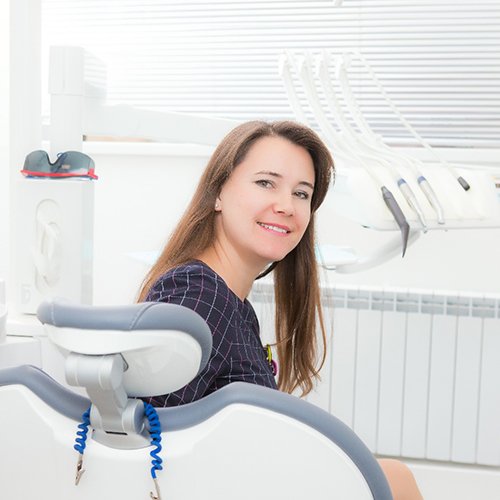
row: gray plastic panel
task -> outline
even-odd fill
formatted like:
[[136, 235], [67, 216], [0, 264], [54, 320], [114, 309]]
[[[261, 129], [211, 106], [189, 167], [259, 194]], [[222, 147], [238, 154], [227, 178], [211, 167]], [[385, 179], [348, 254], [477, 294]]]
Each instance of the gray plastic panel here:
[[23, 385], [29, 389], [38, 397], [51, 407], [63, 415], [76, 421], [80, 421], [84, 412], [90, 407], [90, 400], [71, 391], [58, 383], [42, 370], [34, 366], [28, 365], [22, 365], [12, 368], [4, 369], [0, 369], [0, 386], [11, 385]]
[[[375, 500], [393, 500], [388, 484], [380, 467], [369, 450], [350, 428], [333, 416], [317, 407], [288, 394], [271, 389], [241, 382], [235, 382], [198, 401], [183, 406], [157, 409], [162, 427], [172, 431], [189, 428], [206, 420], [231, 404], [246, 404], [270, 410], [294, 418], [319, 432], [336, 444], [349, 456], [364, 476]], [[80, 421], [82, 413], [90, 406], [90, 401], [64, 388], [42, 371], [32, 366], [24, 366], [15, 368], [0, 370], [0, 386], [4, 385], [21, 384], [26, 386], [37, 396], [58, 412], [76, 421]]]
[[202, 357], [200, 365], [200, 371], [205, 367], [211, 354], [212, 344], [212, 337], [210, 329], [202, 317], [190, 309], [176, 304], [169, 304], [158, 302], [150, 302], [121, 306], [91, 306], [77, 305], [61, 301], [42, 302], [38, 309], [37, 316], [42, 323], [60, 327], [99, 330], [120, 330], [124, 331], [157, 330], [175, 330], [184, 332], [190, 335], [200, 344], [202, 351]]

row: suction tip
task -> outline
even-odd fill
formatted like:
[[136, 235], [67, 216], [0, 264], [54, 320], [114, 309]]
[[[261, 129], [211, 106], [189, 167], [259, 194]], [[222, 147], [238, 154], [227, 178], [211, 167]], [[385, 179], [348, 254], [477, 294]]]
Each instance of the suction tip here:
[[470, 189], [470, 185], [468, 183], [464, 178], [460, 176], [457, 179], [459, 183], [465, 191], [468, 191]]

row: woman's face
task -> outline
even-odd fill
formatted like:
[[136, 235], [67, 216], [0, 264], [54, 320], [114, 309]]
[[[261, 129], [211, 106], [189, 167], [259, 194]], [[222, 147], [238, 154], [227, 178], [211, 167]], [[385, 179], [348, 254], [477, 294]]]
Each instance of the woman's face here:
[[226, 250], [235, 251], [240, 257], [257, 266], [263, 267], [272, 262], [281, 260], [299, 243], [310, 221], [312, 197], [315, 179], [313, 161], [307, 150], [281, 137], [263, 137], [252, 145], [243, 161], [236, 167], [223, 187], [217, 201], [216, 210], [220, 211], [216, 227], [218, 243]]

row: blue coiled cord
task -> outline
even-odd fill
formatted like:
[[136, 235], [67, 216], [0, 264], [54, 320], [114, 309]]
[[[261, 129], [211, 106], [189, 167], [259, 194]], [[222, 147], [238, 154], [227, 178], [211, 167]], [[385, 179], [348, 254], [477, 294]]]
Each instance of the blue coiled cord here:
[[[157, 413], [155, 409], [151, 404], [144, 402], [145, 414], [148, 419], [149, 425], [149, 432], [151, 439], [151, 445], [156, 447], [149, 453], [152, 458], [151, 474], [153, 479], [156, 479], [156, 471], [163, 470], [162, 464], [163, 460], [158, 454], [162, 449], [161, 444], [161, 424]], [[87, 436], [90, 423], [90, 412], [91, 408], [90, 407], [82, 414], [82, 422], [78, 426], [79, 430], [77, 433], [76, 443], [73, 448], [82, 455], [83, 455], [86, 445]]]
[[82, 414], [82, 423], [78, 424], [79, 431], [77, 431], [77, 438], [75, 439], [76, 443], [73, 448], [82, 455], [83, 455], [86, 445], [87, 436], [88, 432], [88, 428], [90, 424], [90, 412], [91, 408], [90, 407]]
[[151, 474], [153, 479], [156, 479], [156, 471], [163, 470], [162, 463], [163, 461], [158, 454], [162, 450], [161, 443], [161, 424], [157, 413], [155, 409], [151, 404], [144, 402], [145, 412], [149, 422], [149, 431], [151, 438], [151, 445], [156, 447], [149, 453], [152, 458], [152, 462]]

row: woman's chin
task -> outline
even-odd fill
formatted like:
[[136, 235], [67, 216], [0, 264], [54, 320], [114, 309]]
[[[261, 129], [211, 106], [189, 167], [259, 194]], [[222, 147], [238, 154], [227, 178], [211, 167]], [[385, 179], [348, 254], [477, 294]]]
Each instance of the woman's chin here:
[[286, 255], [290, 252], [276, 251], [274, 252], [269, 252], [263, 255], [261, 255], [262, 259], [265, 264], [263, 265], [266, 267], [274, 262], [280, 261], [286, 257]]

